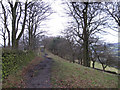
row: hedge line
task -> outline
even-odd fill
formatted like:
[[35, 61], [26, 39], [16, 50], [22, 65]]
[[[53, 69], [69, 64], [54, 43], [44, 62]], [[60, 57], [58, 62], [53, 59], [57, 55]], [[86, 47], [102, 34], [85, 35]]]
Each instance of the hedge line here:
[[15, 73], [20, 69], [26, 64], [30, 61], [35, 57], [35, 53], [31, 51], [28, 52], [27, 50], [27, 52], [23, 51], [17, 51], [13, 50], [15, 51], [11, 50], [3, 50], [2, 57], [2, 79], [8, 78], [7, 77], [7, 76], [13, 73]]

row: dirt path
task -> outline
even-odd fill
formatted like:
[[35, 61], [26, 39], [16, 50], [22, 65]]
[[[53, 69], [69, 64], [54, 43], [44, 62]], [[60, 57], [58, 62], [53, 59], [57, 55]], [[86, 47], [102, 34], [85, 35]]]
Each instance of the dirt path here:
[[30, 69], [25, 76], [26, 78], [26, 88], [51, 88], [52, 87], [50, 81], [51, 72], [50, 74], [51, 70], [51, 65], [53, 61], [52, 59], [45, 56], [44, 55], [44, 60], [42, 61], [38, 64], [33, 66], [33, 69]]

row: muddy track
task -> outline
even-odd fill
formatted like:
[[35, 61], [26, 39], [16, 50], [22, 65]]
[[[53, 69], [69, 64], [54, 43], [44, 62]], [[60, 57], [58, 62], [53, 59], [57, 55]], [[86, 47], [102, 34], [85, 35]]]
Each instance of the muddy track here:
[[26, 88], [51, 88], [52, 87], [50, 81], [51, 71], [51, 67], [53, 60], [52, 59], [45, 56], [44, 55], [44, 60], [42, 61], [38, 64], [33, 66], [33, 68], [29, 70], [28, 71], [25, 76], [26, 80]]

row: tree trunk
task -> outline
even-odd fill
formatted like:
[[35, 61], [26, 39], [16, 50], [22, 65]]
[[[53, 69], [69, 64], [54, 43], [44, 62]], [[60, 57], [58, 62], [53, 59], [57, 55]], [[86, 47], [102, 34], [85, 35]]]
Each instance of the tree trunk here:
[[105, 70], [104, 64], [103, 63], [102, 66], [104, 72]]
[[81, 59], [81, 63], [79, 64], [83, 65], [83, 62], [81, 57], [80, 61]]
[[80, 64], [80, 58], [76, 58], [78, 59], [78, 64]]
[[10, 47], [10, 32], [11, 31], [7, 30], [8, 34], [8, 47]]
[[33, 42], [33, 38], [31, 30], [29, 30], [29, 50], [30, 50], [34, 49], [32, 48], [33, 46], [32, 47], [33, 43], [32, 40]]
[[17, 49], [15, 48], [16, 46], [16, 36], [14, 28], [12, 31], [12, 49]]
[[78, 64], [82, 65], [82, 59], [80, 58], [78, 58]]
[[105, 68], [103, 64], [103, 71], [105, 71]]
[[84, 37], [83, 42], [83, 54], [84, 66], [89, 67], [90, 67], [90, 63], [89, 54], [89, 49], [88, 51], [89, 45], [89, 38], [87, 28], [87, 12], [88, 6], [88, 2], [85, 2], [86, 7], [84, 8], [83, 13], [84, 22], [83, 35], [83, 39]]
[[28, 5], [26, 0], [25, 5], [25, 12], [23, 22], [21, 31], [16, 40], [17, 42], [16, 43], [18, 49], [18, 44], [20, 39], [24, 32], [26, 20], [27, 14], [27, 5]]
[[11, 8], [12, 14], [12, 49], [18, 49], [18, 44], [21, 37], [24, 31], [26, 19], [27, 13], [27, 2], [25, 2], [25, 13], [24, 17], [21, 31], [16, 39], [16, 35], [18, 30], [15, 30], [19, 28], [16, 28], [16, 18], [17, 20], [16, 16], [16, 12], [18, 5], [18, 1], [17, 3], [16, 1], [14, 6], [10, 3], [9, 3]]
[[31, 31], [29, 29], [29, 51], [31, 48]]
[[16, 40], [15, 45], [15, 46], [16, 51], [18, 49], [19, 41], [20, 40]]
[[4, 35], [4, 49], [6, 47], [6, 43], [5, 32]]
[[105, 70], [105, 69], [107, 66], [108, 65], [102, 64], [103, 70], [104, 72]]
[[18, 48], [19, 41], [15, 39], [14, 39], [12, 43], [12, 49], [17, 50]]
[[24, 31], [23, 33], [23, 50], [25, 50], [25, 42], [24, 35]]
[[92, 66], [94, 69], [95, 67], [95, 61], [93, 61]]
[[90, 67], [90, 61], [89, 56], [88, 45], [88, 41], [89, 40], [85, 39], [83, 49], [83, 56], [84, 66]]
[[74, 52], [72, 55], [72, 62], [75, 63], [74, 56]]
[[12, 17], [12, 49], [17, 49], [16, 46], [17, 45], [16, 42], [16, 14], [17, 2], [15, 2], [15, 4], [14, 8], [12, 4], [9, 5], [11, 5]]

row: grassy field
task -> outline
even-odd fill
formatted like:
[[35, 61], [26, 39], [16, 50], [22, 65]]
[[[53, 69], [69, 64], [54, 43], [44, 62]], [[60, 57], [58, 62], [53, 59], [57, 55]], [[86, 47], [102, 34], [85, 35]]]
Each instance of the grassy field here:
[[53, 58], [54, 62], [52, 66], [52, 72], [51, 81], [54, 88], [117, 88], [118, 86], [118, 77], [115, 75], [114, 75], [107, 73], [96, 70], [89, 68], [76, 64], [70, 63], [67, 61], [57, 56], [50, 53], [49, 52], [49, 57]]
[[[120, 73], [120, 70], [116, 69], [117, 68], [106, 66], [108, 67], [104, 70], [113, 71], [117, 73]], [[95, 63], [95, 68], [102, 69], [103, 71], [102, 65], [100, 63], [96, 62]], [[92, 61], [91, 63], [91, 68], [92, 66]]]
[[[117, 68], [106, 66], [108, 67], [104, 69], [110, 71], [112, 71], [118, 73], [120, 73], [120, 69], [119, 71]], [[95, 62], [95, 68], [97, 68], [103, 70], [102, 66], [99, 62]], [[75, 60], [77, 64], [78, 61], [79, 60]], [[92, 68], [92, 62], [91, 60], [91, 65], [90, 65]]]

